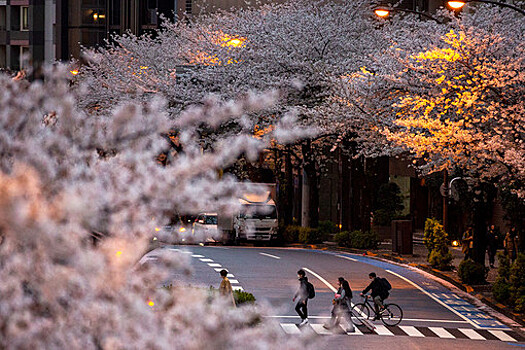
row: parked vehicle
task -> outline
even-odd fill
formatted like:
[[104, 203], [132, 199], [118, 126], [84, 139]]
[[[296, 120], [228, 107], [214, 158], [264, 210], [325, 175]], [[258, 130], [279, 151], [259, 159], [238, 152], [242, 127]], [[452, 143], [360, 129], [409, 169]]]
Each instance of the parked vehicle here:
[[220, 237], [217, 225], [217, 213], [200, 213], [197, 217], [193, 224], [192, 231], [193, 236], [195, 241], [204, 242], [213, 242], [220, 241], [221, 237]]
[[238, 210], [234, 212], [220, 212], [218, 215], [218, 228], [222, 236], [222, 241], [269, 241], [277, 239], [278, 224], [277, 209], [274, 199], [275, 195], [275, 184], [249, 183], [251, 184], [240, 183], [241, 191], [242, 194], [238, 200], [240, 205]]

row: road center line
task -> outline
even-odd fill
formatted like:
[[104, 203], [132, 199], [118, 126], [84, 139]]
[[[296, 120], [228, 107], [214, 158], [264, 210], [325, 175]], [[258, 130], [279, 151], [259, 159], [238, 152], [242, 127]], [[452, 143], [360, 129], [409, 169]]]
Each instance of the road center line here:
[[435, 301], [446, 308], [466, 321], [479, 330], [480, 326], [457, 311], [434, 296], [430, 293], [425, 290], [414, 282], [408, 279], [407, 278], [387, 269], [385, 269], [385, 271], [398, 277], [402, 279], [415, 287]]
[[341, 255], [335, 255], [338, 257], [349, 260], [355, 262], [357, 262], [357, 260], [353, 258]]
[[273, 255], [265, 253], [260, 252], [259, 254], [265, 256], [276, 259], [281, 259], [280, 257]]

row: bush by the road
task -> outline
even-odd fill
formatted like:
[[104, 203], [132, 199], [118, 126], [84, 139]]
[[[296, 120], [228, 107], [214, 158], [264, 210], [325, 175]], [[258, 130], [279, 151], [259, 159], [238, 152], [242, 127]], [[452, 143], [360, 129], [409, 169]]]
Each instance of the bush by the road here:
[[361, 249], [376, 249], [379, 243], [379, 236], [374, 232], [369, 231], [365, 232], [359, 230], [350, 232], [346, 231], [340, 232], [335, 235], [335, 241], [341, 246], [352, 248]]
[[285, 228], [283, 234], [283, 239], [285, 242], [292, 243], [297, 242], [309, 244], [321, 243], [328, 239], [328, 234], [324, 231], [322, 231], [319, 229], [299, 226], [291, 225]]
[[327, 236], [338, 232], [338, 228], [336, 224], [331, 221], [327, 220], [325, 221], [321, 221], [319, 222], [318, 229], [321, 233], [326, 235]]
[[488, 273], [488, 269], [484, 266], [470, 259], [462, 261], [459, 265], [458, 270], [458, 275], [462, 282], [464, 283], [473, 285], [486, 283], [486, 278]]
[[498, 253], [499, 266], [497, 279], [492, 288], [493, 295], [496, 300], [513, 308], [516, 312], [525, 313], [525, 254], [520, 253], [514, 263], [511, 266], [509, 257], [506, 254]]
[[255, 303], [256, 299], [253, 294], [245, 291], [238, 290], [234, 290], [233, 295], [234, 293], [234, 298], [237, 305], [240, 305], [246, 303]]
[[301, 228], [301, 226], [291, 225], [287, 226], [286, 226], [283, 232], [283, 240], [288, 243], [290, 243], [297, 242], [299, 238], [299, 232]]
[[424, 238], [424, 242], [429, 252], [427, 258], [427, 260], [432, 267], [442, 270], [449, 270], [451, 267], [452, 255], [449, 251], [448, 244], [448, 235], [444, 230], [443, 225], [436, 219], [427, 218], [425, 223]]

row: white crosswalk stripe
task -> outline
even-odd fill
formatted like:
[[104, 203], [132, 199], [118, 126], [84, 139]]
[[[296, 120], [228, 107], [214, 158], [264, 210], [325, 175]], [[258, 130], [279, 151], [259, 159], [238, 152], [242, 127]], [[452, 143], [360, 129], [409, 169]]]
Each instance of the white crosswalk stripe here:
[[213, 262], [213, 259], [205, 258], [200, 258], [199, 260], [203, 262]]
[[233, 290], [237, 290], [244, 291], [243, 287], [239, 286], [232, 286], [232, 287]]
[[494, 330], [488, 330], [489, 332], [499, 339], [503, 341], [517, 342], [516, 341], [516, 340], [509, 335], [502, 331]]
[[459, 328], [458, 330], [472, 340], [486, 340], [484, 337], [474, 330], [473, 329], [463, 328]]
[[330, 330], [324, 328], [323, 325], [324, 324], [310, 324], [310, 327], [318, 334], [323, 335], [327, 335], [332, 334], [334, 333]]
[[193, 254], [192, 257], [198, 258], [202, 258], [205, 256], [197, 254]]
[[443, 328], [441, 327], [428, 327], [431, 331], [437, 335], [438, 337], [448, 339], [455, 339], [455, 337]]
[[394, 336], [394, 335], [386, 326], [382, 325], [375, 325], [375, 327], [376, 327], [374, 331], [379, 335]]
[[281, 323], [280, 325], [283, 330], [288, 334], [300, 334], [301, 332], [295, 323]]
[[[375, 325], [375, 332], [370, 332], [363, 326], [355, 327], [355, 332], [346, 332], [346, 323], [340, 325], [333, 329], [324, 329], [322, 323], [309, 323], [303, 327], [307, 330], [311, 328], [316, 334], [324, 336], [331, 335], [340, 335], [345, 334], [349, 336], [355, 335], [362, 336], [370, 335], [399, 336], [420, 337], [433, 337], [430, 335], [425, 335], [422, 328], [429, 330], [439, 338], [448, 339], [461, 339], [480, 340], [484, 341], [488, 339], [475, 329], [465, 328], [458, 328], [453, 332], [456, 336], [450, 333], [453, 329], [448, 330], [442, 327], [426, 327], [404, 326], [387, 327], [383, 325]], [[495, 330], [491, 330], [487, 329], [488, 332], [501, 341], [512, 342], [522, 342], [523, 338], [516, 333], [511, 331]], [[302, 329], [298, 327], [296, 323], [279, 323], [287, 334], [298, 334], [302, 332]], [[458, 330], [462, 335], [458, 334]], [[399, 330], [403, 331], [400, 334]]]
[[399, 326], [399, 328], [403, 330], [408, 336], [413, 337], [425, 337], [422, 333], [413, 326]]

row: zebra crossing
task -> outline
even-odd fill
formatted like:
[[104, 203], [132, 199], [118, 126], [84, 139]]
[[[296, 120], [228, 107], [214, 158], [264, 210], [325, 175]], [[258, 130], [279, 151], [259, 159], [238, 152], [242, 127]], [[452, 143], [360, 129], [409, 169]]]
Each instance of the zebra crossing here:
[[388, 336], [429, 337], [448, 339], [464, 339], [485, 341], [488, 340], [493, 340], [509, 342], [525, 342], [525, 337], [514, 331], [486, 329], [457, 328], [435, 327], [401, 325], [393, 327], [387, 327], [383, 325], [375, 325], [374, 331], [369, 330], [363, 326], [355, 326], [355, 332], [346, 332], [342, 325], [329, 329], [325, 329], [321, 323], [310, 323], [302, 327], [298, 327], [297, 323], [280, 323], [282, 330], [287, 334], [292, 335], [312, 331], [322, 336], [340, 334], [338, 335], [359, 336], [371, 335]]

